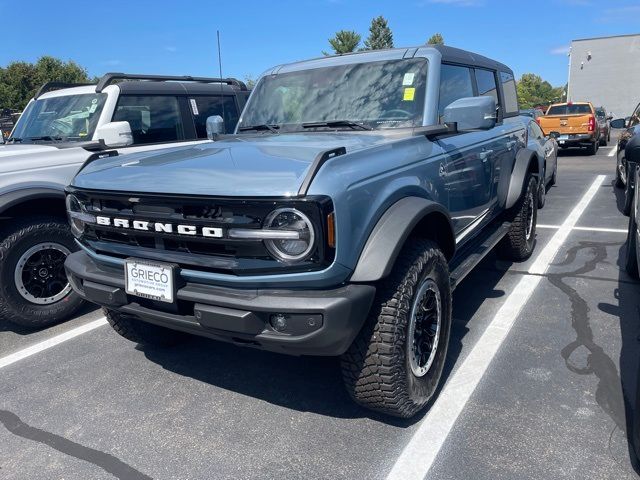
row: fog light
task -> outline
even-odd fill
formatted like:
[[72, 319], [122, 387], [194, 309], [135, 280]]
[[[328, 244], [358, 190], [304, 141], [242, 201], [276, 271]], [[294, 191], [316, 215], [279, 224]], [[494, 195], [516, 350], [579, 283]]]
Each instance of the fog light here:
[[275, 314], [277, 315], [272, 315], [270, 319], [270, 322], [272, 326], [276, 331], [280, 332], [284, 331], [287, 327], [287, 317], [283, 314]]

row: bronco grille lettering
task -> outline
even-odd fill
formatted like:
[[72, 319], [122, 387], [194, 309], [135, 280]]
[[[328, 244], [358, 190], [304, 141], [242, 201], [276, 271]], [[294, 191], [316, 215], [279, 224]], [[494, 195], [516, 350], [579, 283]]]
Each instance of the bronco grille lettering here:
[[207, 226], [200, 227], [193, 225], [187, 225], [137, 220], [130, 221], [129, 219], [116, 218], [112, 218], [104, 216], [96, 216], [96, 224], [104, 226], [108, 226], [125, 229], [143, 231], [154, 231], [158, 233], [175, 233], [186, 236], [200, 236], [208, 238], [223, 238], [223, 233], [222, 228], [211, 227]]

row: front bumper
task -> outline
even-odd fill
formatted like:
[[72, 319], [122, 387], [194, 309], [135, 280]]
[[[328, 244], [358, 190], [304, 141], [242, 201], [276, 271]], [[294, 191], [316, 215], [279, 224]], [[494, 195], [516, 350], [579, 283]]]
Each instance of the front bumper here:
[[[81, 251], [68, 256], [65, 265], [66, 272], [75, 291], [87, 300], [116, 311], [134, 316], [144, 321], [173, 329], [228, 342], [294, 355], [312, 355], [335, 356], [345, 352], [361, 328], [369, 312], [376, 288], [370, 285], [350, 284], [333, 289], [314, 290], [252, 289], [231, 288], [184, 282], [177, 289], [174, 305], [128, 295], [125, 291], [124, 268], [99, 264], [85, 252]], [[287, 325], [284, 331], [275, 331], [269, 320], [278, 313], [284, 315]]]
[[597, 139], [595, 132], [594, 134], [569, 134], [566, 139], [563, 139], [562, 136], [557, 140], [560, 147], [565, 147], [588, 146], [594, 143]]

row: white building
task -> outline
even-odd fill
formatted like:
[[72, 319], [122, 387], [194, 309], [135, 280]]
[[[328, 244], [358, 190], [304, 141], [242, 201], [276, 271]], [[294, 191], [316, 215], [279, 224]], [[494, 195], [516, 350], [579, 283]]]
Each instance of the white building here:
[[570, 101], [590, 101], [595, 107], [603, 106], [617, 118], [629, 116], [640, 102], [640, 34], [618, 36], [573, 40], [571, 45], [569, 70], [568, 97]]

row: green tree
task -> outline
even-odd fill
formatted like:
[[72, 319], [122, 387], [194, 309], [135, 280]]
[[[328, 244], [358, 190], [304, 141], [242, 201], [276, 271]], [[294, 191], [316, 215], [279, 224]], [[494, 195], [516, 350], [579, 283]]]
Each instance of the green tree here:
[[257, 81], [255, 77], [254, 76], [250, 74], [246, 74], [244, 77], [244, 83], [247, 85], [248, 89], [253, 89]]
[[38, 89], [46, 82], [55, 81], [70, 83], [86, 83], [90, 81], [86, 70], [73, 61], [65, 61], [49, 56], [42, 56], [35, 64], [26, 62], [12, 62], [4, 68], [0, 68], [0, 108], [23, 109]]
[[361, 35], [354, 31], [339, 30], [334, 36], [328, 40], [332, 48], [336, 54], [341, 54], [354, 52], [359, 46], [361, 39]]
[[517, 84], [517, 90], [520, 107], [524, 109], [533, 108], [540, 106], [547, 106], [554, 102], [561, 101], [563, 94], [563, 87], [558, 87], [554, 88], [549, 82], [545, 81], [538, 75], [532, 73], [522, 74], [522, 76]]
[[439, 33], [435, 33], [428, 39], [427, 44], [432, 45], [444, 45], [444, 40], [443, 36]]
[[372, 50], [392, 48], [394, 47], [393, 42], [393, 35], [391, 30], [388, 25], [388, 21], [382, 16], [377, 17], [372, 19], [369, 31], [370, 32], [368, 37], [364, 43], [364, 50]]

